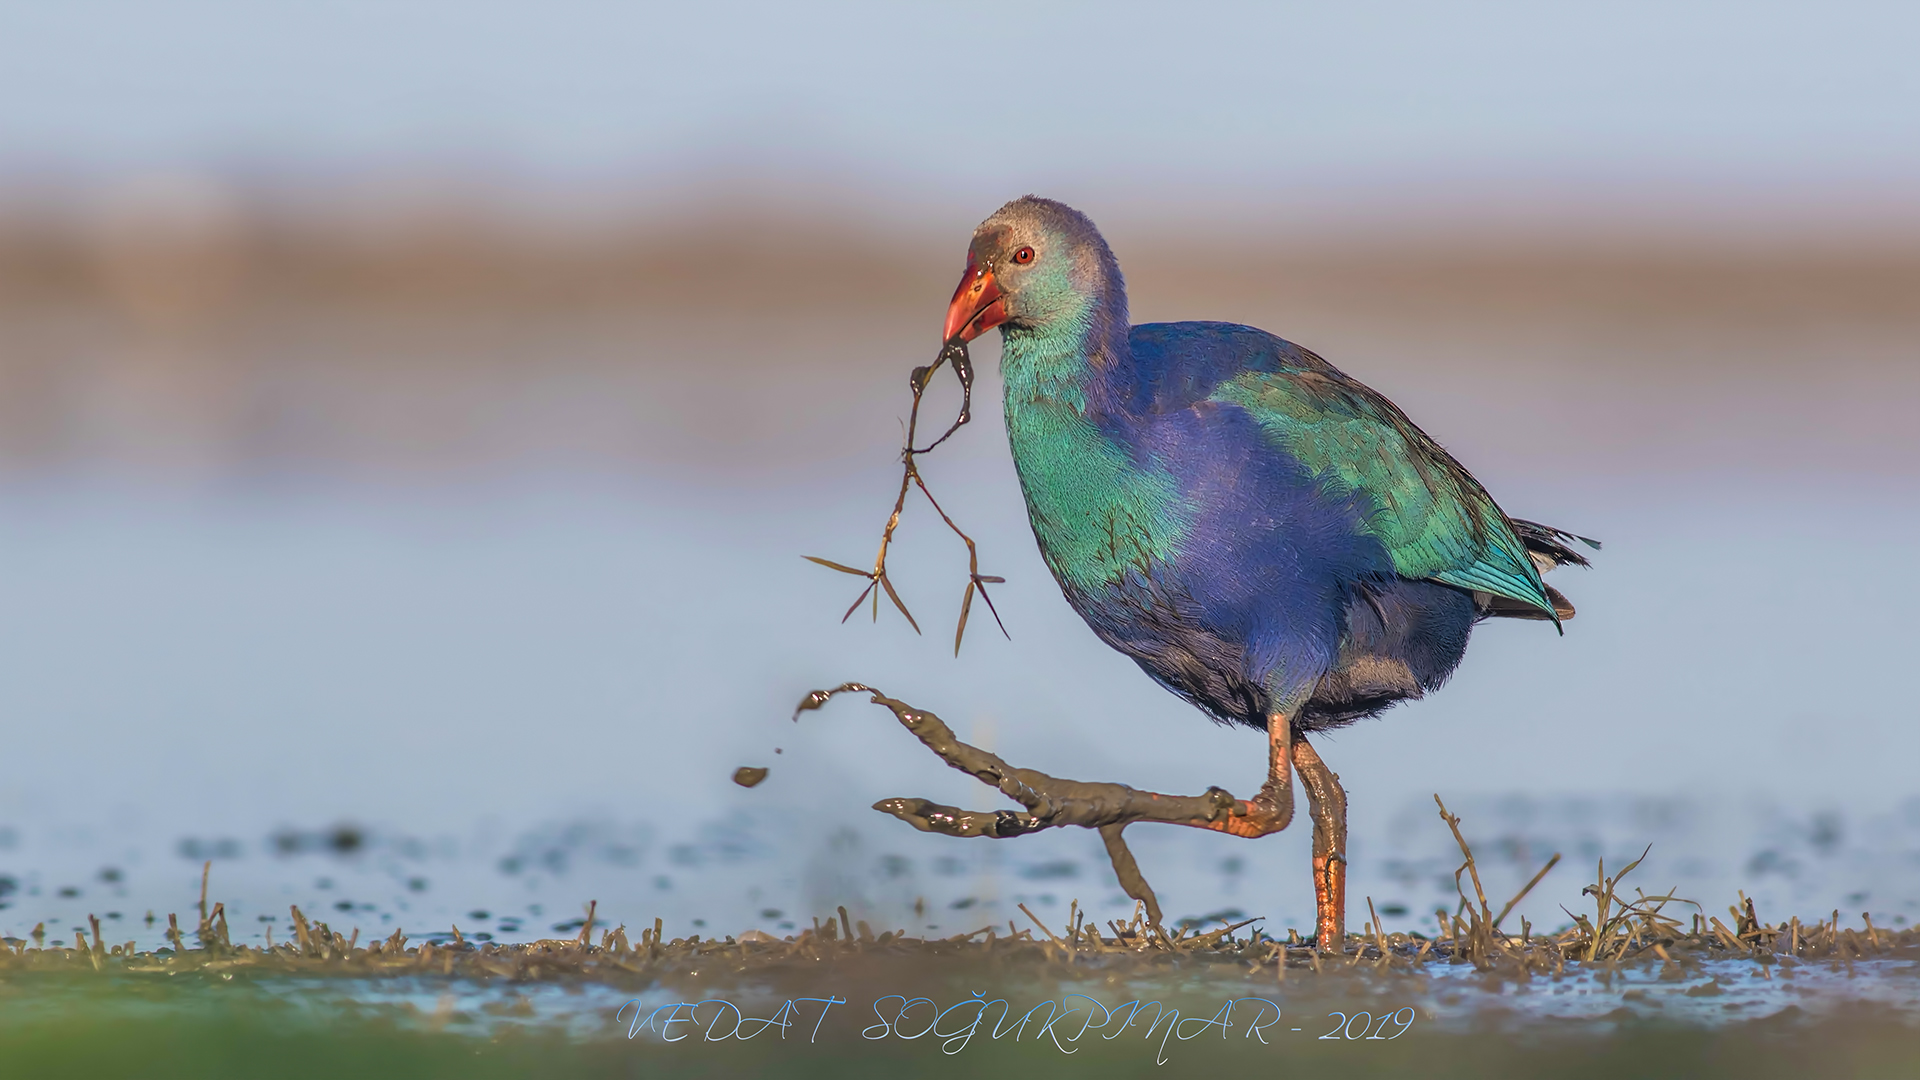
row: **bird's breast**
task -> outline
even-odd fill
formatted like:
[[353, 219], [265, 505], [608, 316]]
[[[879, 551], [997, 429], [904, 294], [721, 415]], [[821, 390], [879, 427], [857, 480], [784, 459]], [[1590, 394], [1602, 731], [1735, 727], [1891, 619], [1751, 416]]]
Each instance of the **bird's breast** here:
[[1192, 519], [1173, 474], [1149, 459], [1143, 460], [1113, 434], [1102, 430], [1071, 403], [1044, 400], [1008, 401], [1007, 426], [1013, 455], [1035, 536], [1046, 562], [1069, 593], [1100, 594], [1117, 585], [1155, 580], [1174, 560]]

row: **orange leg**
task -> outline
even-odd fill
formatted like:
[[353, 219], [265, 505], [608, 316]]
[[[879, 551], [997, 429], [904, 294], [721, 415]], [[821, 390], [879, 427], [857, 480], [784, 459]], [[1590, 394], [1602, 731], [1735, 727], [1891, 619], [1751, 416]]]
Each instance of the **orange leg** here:
[[1277, 713], [1269, 718], [1269, 776], [1256, 796], [1249, 800], [1241, 800], [1235, 813], [1212, 820], [1197, 820], [1186, 823], [1247, 838], [1256, 838], [1284, 830], [1291, 822], [1294, 808], [1292, 775], [1298, 736], [1294, 734], [1290, 718]]
[[1303, 734], [1295, 734], [1290, 751], [1308, 798], [1310, 814], [1313, 820], [1313, 867], [1317, 907], [1316, 934], [1320, 949], [1343, 950], [1345, 941], [1346, 827], [1346, 798], [1338, 779], [1309, 744]]

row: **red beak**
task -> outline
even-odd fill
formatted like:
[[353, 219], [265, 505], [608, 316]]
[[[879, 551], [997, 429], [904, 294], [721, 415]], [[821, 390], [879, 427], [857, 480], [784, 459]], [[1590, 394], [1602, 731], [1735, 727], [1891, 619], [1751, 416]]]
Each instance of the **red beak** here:
[[943, 341], [970, 341], [984, 332], [1005, 322], [1008, 318], [1002, 293], [990, 268], [980, 268], [970, 253], [965, 273], [951, 300], [943, 334]]

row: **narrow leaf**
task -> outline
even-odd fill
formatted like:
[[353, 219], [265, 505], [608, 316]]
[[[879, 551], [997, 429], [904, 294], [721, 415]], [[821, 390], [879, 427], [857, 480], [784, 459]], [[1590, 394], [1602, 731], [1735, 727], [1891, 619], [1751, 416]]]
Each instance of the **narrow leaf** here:
[[806, 560], [840, 572], [863, 577], [872, 577], [872, 571], [860, 570], [822, 558], [811, 556], [802, 556]]
[[971, 601], [976, 587], [974, 582], [970, 580], [967, 585], [963, 597], [963, 601], [957, 625], [954, 646], [954, 654], [957, 659], [968, 619]]
[[1650, 843], [1641, 856], [1637, 858], [1630, 863], [1616, 875], [1613, 881], [1617, 882], [1622, 879], [1636, 867], [1641, 864], [1650, 852]]
[[897, 594], [887, 576], [882, 572], [879, 576], [879, 580], [889, 597], [917, 634], [921, 633], [916, 621]]
[[875, 585], [871, 580], [866, 587], [849, 608], [843, 616], [842, 623], [844, 624], [873, 590]]
[[[1001, 618], [998, 613], [984, 584], [981, 584], [979, 589], [981, 597], [987, 604], [996, 622], [1006, 639], [1010, 641], [1010, 635], [1007, 631]], [[981, 582], [990, 581], [1003, 581], [1004, 579], [984, 577], [976, 579]]]

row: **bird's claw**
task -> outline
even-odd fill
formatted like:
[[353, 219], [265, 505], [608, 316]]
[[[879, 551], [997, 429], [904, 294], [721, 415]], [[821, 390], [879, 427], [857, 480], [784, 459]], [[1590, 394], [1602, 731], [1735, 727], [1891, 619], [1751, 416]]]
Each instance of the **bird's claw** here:
[[1005, 810], [970, 812], [918, 798], [899, 797], [882, 800], [872, 805], [873, 809], [894, 816], [921, 831], [960, 837], [1010, 838], [1045, 827], [1031, 815]]
[[850, 692], [864, 692], [873, 693], [872, 688], [856, 682], [848, 682], [830, 689], [812, 691], [805, 696], [796, 707], [791, 718], [794, 722], [798, 722], [800, 712], [818, 710], [838, 694]]
[[1208, 820], [1217, 820], [1218, 811], [1224, 811], [1233, 817], [1246, 816], [1251, 811], [1251, 804], [1235, 797], [1229, 792], [1217, 786], [1210, 786], [1202, 796], [1214, 805], [1216, 813], [1209, 816]]

